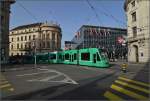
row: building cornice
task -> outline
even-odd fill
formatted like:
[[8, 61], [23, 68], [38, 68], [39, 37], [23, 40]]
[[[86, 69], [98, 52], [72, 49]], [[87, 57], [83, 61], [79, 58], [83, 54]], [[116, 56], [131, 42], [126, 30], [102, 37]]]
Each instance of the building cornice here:
[[15, 3], [15, 0], [3, 0], [0, 2], [6, 2], [11, 4]]
[[105, 29], [116, 30], [120, 30], [127, 31], [127, 29], [125, 28], [119, 28], [115, 27], [117, 28], [113, 27], [109, 27], [101, 26], [87, 25], [82, 25], [81, 28], [85, 28], [83, 27], [88, 28], [98, 28]]
[[33, 28], [38, 27], [39, 27], [43, 24], [41, 23], [32, 23], [34, 24], [23, 25], [16, 27], [10, 30], [11, 31], [21, 30], [24, 29], [32, 28], [35, 27]]
[[[13, 34], [9, 34], [9, 36], [12, 36], [25, 35], [37, 33], [43, 33], [41, 32], [46, 30], [44, 30], [40, 31], [42, 30], [38, 31], [28, 32], [20, 33], [15, 34], [17, 33]], [[52, 30], [47, 30], [45, 31], [57, 32], [61, 35], [63, 34], [58, 32], [60, 31]], [[14, 31], [9, 31], [12, 32]]]
[[[53, 25], [50, 25], [42, 23], [32, 23], [34, 24], [23, 25], [16, 27], [10, 30], [10, 32], [21, 30], [33, 28], [41, 28], [39, 29], [46, 27], [56, 28], [60, 30], [61, 32], [61, 30], [60, 26], [56, 26], [56, 23], [53, 27]], [[42, 31], [41, 29], [40, 31]]]

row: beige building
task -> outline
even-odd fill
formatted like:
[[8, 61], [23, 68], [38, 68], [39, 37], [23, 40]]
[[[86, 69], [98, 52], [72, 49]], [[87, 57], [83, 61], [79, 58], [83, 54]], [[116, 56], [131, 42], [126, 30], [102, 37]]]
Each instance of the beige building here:
[[9, 42], [10, 40], [9, 49], [9, 54], [10, 56], [19, 55], [27, 55], [34, 54], [34, 50], [36, 46], [36, 52], [47, 52], [59, 50], [61, 47], [61, 41], [62, 35], [60, 26], [57, 24], [51, 23], [47, 23], [48, 22], [44, 23], [36, 23], [27, 25], [19, 26], [11, 30], [9, 36]]
[[128, 33], [128, 61], [131, 62], [149, 62], [150, 60], [150, 0], [126, 0], [124, 7], [126, 12], [127, 17]]
[[12, 0], [2, 0], [2, 1], [0, 0], [0, 46], [1, 50], [0, 53], [1, 61], [0, 63], [3, 64], [7, 63], [9, 58], [9, 24], [10, 10], [10, 5], [14, 3], [16, 1]]

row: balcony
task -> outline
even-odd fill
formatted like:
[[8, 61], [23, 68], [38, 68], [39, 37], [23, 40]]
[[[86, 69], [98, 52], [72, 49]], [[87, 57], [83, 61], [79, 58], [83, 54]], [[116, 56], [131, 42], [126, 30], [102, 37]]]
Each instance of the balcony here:
[[143, 40], [146, 39], [145, 35], [143, 34], [141, 34], [136, 36], [130, 37], [128, 38], [128, 42], [134, 42], [139, 40]]

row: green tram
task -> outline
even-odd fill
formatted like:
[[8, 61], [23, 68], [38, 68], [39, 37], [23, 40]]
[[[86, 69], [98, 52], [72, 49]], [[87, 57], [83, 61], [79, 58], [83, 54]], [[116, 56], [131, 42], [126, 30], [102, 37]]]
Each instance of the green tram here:
[[[49, 61], [49, 53], [37, 53], [36, 56], [36, 62], [40, 64], [47, 64]], [[33, 58], [33, 60], [34, 60], [34, 59]]]
[[48, 59], [49, 63], [63, 63], [63, 59], [62, 56], [63, 52], [57, 51], [59, 52], [49, 52], [49, 58]]
[[49, 52], [48, 55], [49, 55], [48, 60], [49, 63], [56, 63], [71, 64], [84, 65], [88, 66], [101, 67], [109, 67], [109, 63], [107, 58], [105, 54], [105, 52], [103, 52], [103, 50], [96, 48], [87, 48], [87, 49], [71, 50], [67, 50], [59, 52]]

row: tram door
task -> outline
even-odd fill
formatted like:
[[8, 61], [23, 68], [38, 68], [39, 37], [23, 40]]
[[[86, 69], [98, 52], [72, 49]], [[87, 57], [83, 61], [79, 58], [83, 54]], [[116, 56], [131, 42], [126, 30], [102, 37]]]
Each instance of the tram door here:
[[74, 60], [73, 54], [72, 53], [72, 63]]
[[93, 54], [93, 63], [96, 63], [96, 54]]
[[71, 63], [72, 59], [71, 55], [68, 56], [70, 57], [69, 60]]

